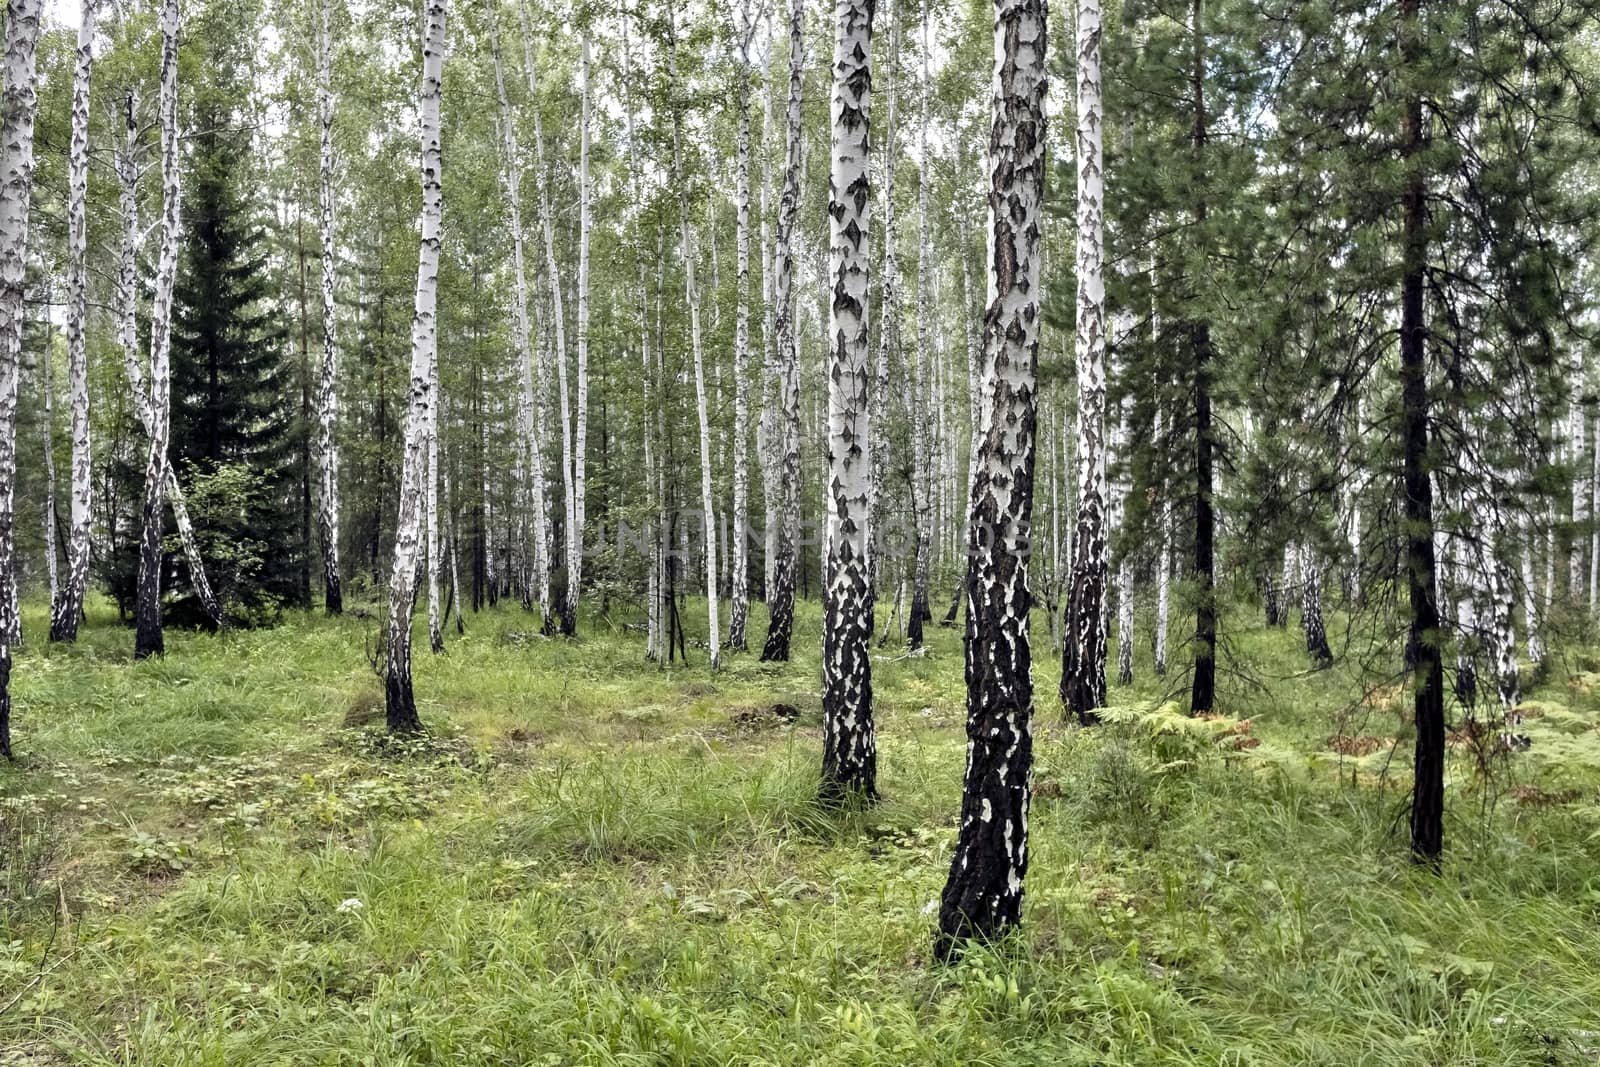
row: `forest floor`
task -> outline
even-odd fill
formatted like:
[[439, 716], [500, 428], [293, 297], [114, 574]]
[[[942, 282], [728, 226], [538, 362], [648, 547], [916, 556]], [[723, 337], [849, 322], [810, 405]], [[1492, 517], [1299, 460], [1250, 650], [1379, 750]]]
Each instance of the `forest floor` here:
[[0, 1064], [1107, 1064], [1593, 1064], [1600, 1061], [1600, 701], [1582, 664], [1559, 666], [1531, 709], [1529, 753], [1499, 760], [1492, 790], [1474, 776], [1467, 747], [1454, 748], [1447, 860], [1437, 877], [1408, 865], [1403, 834], [1409, 761], [1404, 692], [1368, 685], [1347, 656], [1333, 670], [1310, 674], [1298, 630], [1235, 632], [1233, 654], [1266, 688], [1240, 682], [1211, 723], [1161, 710], [1145, 643], [1134, 687], [1113, 687], [1114, 721], [1088, 731], [1058, 724], [1055, 663], [1037, 625], [1036, 784], [1024, 931], [1017, 943], [942, 967], [930, 961], [932, 913], [951, 851], [964, 759], [960, 634], [937, 628], [926, 657], [879, 649], [874, 662], [882, 804], [835, 816], [813, 805], [819, 750], [817, 608], [803, 605], [794, 663], [771, 667], [739, 654], [713, 679], [693, 646], [690, 667], [663, 673], [642, 661], [640, 637], [593, 619], [579, 643], [546, 640], [515, 605], [473, 616], [437, 658], [419, 643], [416, 684], [428, 739], [395, 745], [381, 734], [381, 686], [367, 663], [375, 622], [298, 615], [274, 631], [171, 635], [164, 660], [130, 663], [131, 636], [101, 602], [77, 647], [43, 647], [43, 609], [33, 605], [15, 676], [17, 765], [0, 768]]

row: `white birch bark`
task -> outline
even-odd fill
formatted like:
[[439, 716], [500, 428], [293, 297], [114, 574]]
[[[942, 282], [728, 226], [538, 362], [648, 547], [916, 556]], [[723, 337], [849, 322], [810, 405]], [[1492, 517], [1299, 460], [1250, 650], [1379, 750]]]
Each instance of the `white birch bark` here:
[[994, 0], [993, 124], [989, 144], [988, 305], [984, 316], [985, 414], [969, 512], [965, 670], [968, 739], [958, 837], [940, 904], [936, 954], [946, 960], [972, 941], [994, 942], [1020, 921], [1029, 853], [1034, 698], [1031, 669], [1029, 543], [1034, 488], [1037, 373], [1042, 313], [1039, 256], [1045, 168], [1046, 10], [1044, 0]]
[[[678, 190], [681, 250], [684, 269], [685, 299], [689, 314], [700, 450], [702, 519], [705, 542], [705, 561], [708, 620], [709, 665], [713, 672], [720, 668], [720, 625], [717, 588], [717, 528], [712, 481], [712, 456], [698, 290], [695, 281], [696, 246], [690, 218], [687, 185], [684, 172], [680, 114], [675, 107], [673, 115], [673, 178]], [[669, 42], [672, 82], [677, 87], [676, 37], [673, 29]]]
[[796, 579], [796, 534], [800, 524], [799, 501], [801, 418], [798, 358], [795, 337], [795, 300], [793, 294], [793, 239], [800, 194], [801, 150], [801, 102], [804, 49], [804, 0], [789, 0], [789, 65], [784, 174], [774, 249], [774, 329], [777, 343], [776, 430], [780, 460], [775, 479], [779, 498], [773, 548], [772, 581], [768, 589], [769, 629], [761, 657], [763, 661], [787, 661], [790, 655]]
[[[880, 290], [881, 304], [879, 338], [870, 403], [871, 423], [886, 428], [891, 369], [900, 362], [900, 275], [896, 215], [894, 199], [898, 145], [897, 75], [900, 55], [900, 27], [894, 0], [881, 0], [875, 18], [888, 22], [889, 54], [883, 72], [885, 111], [883, 143], [882, 188], [879, 196], [883, 219], [883, 274]], [[884, 546], [879, 542], [884, 522], [883, 499], [888, 470], [889, 442], [887, 433], [874, 433], [870, 446], [870, 520], [867, 543], [869, 582], [875, 602], [883, 581]], [[901, 620], [897, 593], [895, 621]], [[886, 641], [890, 629], [887, 624], [884, 631]]]
[[68, 293], [67, 326], [72, 447], [71, 496], [67, 545], [67, 574], [59, 596], [52, 601], [51, 640], [75, 641], [83, 610], [91, 553], [92, 496], [92, 452], [87, 350], [87, 199], [91, 79], [98, 0], [82, 0], [76, 46], [68, 172]]
[[159, 105], [162, 187], [162, 234], [151, 314], [151, 353], [149, 383], [149, 444], [145, 478], [139, 573], [135, 611], [136, 632], [135, 657], [143, 658], [164, 653], [160, 600], [163, 494], [171, 475], [168, 447], [170, 428], [170, 366], [171, 316], [180, 237], [180, 181], [177, 62], [181, 18], [178, 0], [164, 0], [160, 9], [161, 45]]
[[1591, 529], [1589, 535], [1590, 548], [1588, 586], [1588, 611], [1592, 617], [1600, 606], [1600, 416], [1593, 420], [1593, 432], [1591, 442], [1591, 463], [1586, 491], [1590, 497]]
[[[581, 556], [581, 551], [574, 552], [572, 536], [579, 523], [574, 481], [574, 451], [567, 368], [567, 352], [562, 277], [556, 258], [554, 230], [549, 184], [545, 172], [545, 153], [539, 97], [539, 82], [526, 6], [518, 4], [527, 83], [535, 140], [534, 163], [540, 222], [544, 240], [545, 271], [550, 303], [550, 323], [553, 328], [553, 361], [556, 365], [562, 438], [561, 478], [563, 490], [567, 580], [560, 611], [561, 634], [568, 637], [575, 636], [580, 594], [579, 582], [573, 579], [581, 576], [581, 564], [575, 569], [574, 556]], [[541, 410], [538, 421], [544, 426], [546, 419]]]
[[438, 487], [440, 474], [438, 424], [438, 413], [442, 400], [439, 382], [437, 351], [436, 347], [430, 358], [429, 375], [432, 401], [428, 409], [427, 442], [427, 465], [425, 497], [426, 525], [426, 556], [428, 595], [428, 616], [430, 648], [435, 655], [444, 651], [442, 619], [440, 613], [441, 541], [440, 537]]
[[908, 644], [914, 649], [923, 645], [923, 623], [930, 618], [929, 587], [933, 532], [934, 488], [932, 476], [932, 353], [929, 334], [933, 312], [931, 296], [931, 236], [929, 210], [930, 158], [928, 147], [929, 50], [929, 4], [922, 7], [919, 93], [918, 97], [917, 304], [916, 352], [909, 382], [911, 392], [910, 403], [912, 486], [915, 530], [914, 567], [910, 613], [908, 617]]
[[1077, 0], [1077, 124], [1076, 128], [1077, 206], [1076, 270], [1078, 289], [1076, 309], [1076, 363], [1078, 390], [1077, 465], [1078, 506], [1073, 568], [1065, 627], [1061, 695], [1066, 711], [1084, 722], [1095, 721], [1094, 710], [1105, 705], [1107, 530], [1105, 513], [1106, 461], [1104, 442], [1105, 408], [1105, 307], [1103, 221], [1104, 190], [1101, 85], [1101, 10], [1098, 0]]
[[748, 577], [748, 426], [750, 362], [749, 297], [750, 251], [750, 169], [751, 139], [750, 94], [752, 78], [750, 51], [756, 27], [750, 0], [740, 0], [740, 18], [738, 27], [737, 150], [735, 201], [736, 213], [736, 283], [737, 291], [734, 362], [735, 404], [732, 447], [733, 511], [729, 550], [730, 584], [729, 647], [736, 651], [745, 651], [748, 645], [746, 633], [749, 602]]
[[1589, 522], [1585, 489], [1584, 443], [1586, 439], [1583, 406], [1575, 400], [1570, 407], [1568, 436], [1572, 469], [1571, 490], [1571, 521], [1574, 532], [1570, 561], [1569, 595], [1573, 604], [1578, 603], [1583, 594], [1587, 570], [1584, 551], [1585, 545], [1581, 532]]
[[761, 152], [762, 182], [760, 194], [760, 243], [762, 267], [762, 340], [763, 360], [761, 413], [757, 426], [758, 444], [763, 482], [763, 598], [771, 598], [775, 571], [779, 501], [779, 469], [781, 462], [780, 406], [778, 402], [774, 268], [775, 254], [772, 214], [773, 185], [772, 150], [775, 123], [768, 69], [777, 44], [768, 11], [768, 61], [760, 66], [760, 90], [762, 98], [762, 131]]
[[390, 578], [385, 672], [387, 725], [391, 731], [413, 732], [421, 729], [412, 687], [411, 629], [425, 481], [429, 474], [429, 431], [436, 399], [433, 390], [433, 370], [437, 356], [437, 295], [442, 207], [441, 88], [446, 38], [447, 0], [425, 0], [419, 109], [421, 116], [420, 157], [422, 201], [418, 272], [411, 337], [409, 395], [393, 564]]
[[51, 295], [47, 284], [42, 316], [45, 336], [40, 363], [43, 407], [42, 432], [43, 457], [45, 470], [45, 492], [41, 512], [49, 599], [53, 606], [59, 595], [59, 544], [56, 517], [57, 477], [54, 459], [54, 404], [53, 331], [50, 316]]
[[876, 756], [869, 651], [873, 629], [871, 587], [866, 554], [869, 524], [871, 418], [869, 409], [870, 123], [872, 0], [834, 0], [836, 25], [831, 102], [831, 165], [828, 207], [831, 291], [828, 322], [827, 403], [827, 464], [823, 665], [823, 795], [832, 798], [876, 796]]
[[16, 593], [14, 522], [16, 466], [16, 422], [29, 211], [33, 171], [33, 131], [36, 109], [35, 60], [40, 21], [40, 0], [8, 0], [4, 32], [3, 87], [0, 91], [0, 757], [12, 758], [10, 730], [12, 647], [21, 643], [21, 625]]
[[[22, 643], [16, 581], [15, 538], [16, 423], [23, 323], [29, 216], [34, 168], [33, 137], [37, 100], [35, 77], [36, 49], [42, 9], [39, 0], [7, 0], [3, 65], [4, 84], [0, 94], [0, 673], [0, 682], [9, 682], [11, 646]], [[9, 691], [2, 698], [9, 713]]]
[[495, 16], [491, 7], [489, 25], [500, 125], [502, 132], [502, 178], [506, 191], [512, 233], [514, 298], [512, 325], [518, 365], [518, 392], [519, 462], [525, 462], [529, 474], [528, 503], [531, 507], [531, 566], [528, 578], [530, 597], [537, 597], [542, 619], [548, 621], [551, 614], [545, 534], [547, 523], [545, 499], [546, 494], [542, 421], [535, 418], [534, 354], [530, 340], [526, 254], [526, 239], [521, 200], [521, 152], [506, 87]]
[[582, 32], [579, 61], [580, 101], [579, 225], [579, 257], [577, 287], [577, 344], [575, 429], [573, 447], [573, 522], [567, 541], [568, 585], [572, 606], [574, 633], [576, 624], [576, 607], [582, 580], [584, 534], [586, 523], [586, 467], [588, 424], [590, 295], [590, 249], [592, 225], [590, 153], [592, 94], [590, 80], [590, 41], [587, 29]]
[[325, 610], [332, 615], [342, 614], [342, 586], [339, 553], [340, 506], [339, 491], [339, 456], [336, 436], [339, 406], [338, 385], [337, 312], [335, 300], [335, 244], [333, 135], [334, 103], [332, 84], [332, 0], [321, 0], [318, 6], [317, 45], [317, 105], [320, 129], [319, 170], [319, 225], [321, 248], [322, 355], [316, 403], [318, 424], [317, 437], [319, 488], [318, 531], [322, 552]]

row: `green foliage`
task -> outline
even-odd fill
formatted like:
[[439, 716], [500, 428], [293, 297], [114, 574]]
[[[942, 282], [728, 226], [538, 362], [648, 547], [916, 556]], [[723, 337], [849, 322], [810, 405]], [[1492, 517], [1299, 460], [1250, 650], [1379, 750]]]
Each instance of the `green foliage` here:
[[[637, 638], [600, 630], [576, 643], [545, 640], [514, 606], [476, 614], [445, 656], [420, 654], [415, 668], [428, 736], [394, 743], [368, 722], [377, 686], [361, 660], [366, 623], [290, 614], [277, 630], [173, 635], [166, 659], [133, 665], [102, 601], [76, 647], [26, 647], [15, 676], [22, 764], [0, 772], [0, 826], [6, 829], [8, 902], [0, 911], [0, 1005], [0, 1046], [75, 1063], [962, 1063], [1586, 1063], [1600, 976], [1591, 947], [1600, 893], [1593, 798], [1600, 771], [1539, 761], [1557, 736], [1588, 745], [1597, 708], [1586, 689], [1542, 690], [1525, 727], [1535, 744], [1512, 772], [1551, 798], [1507, 792], [1481, 832], [1457, 834], [1441, 878], [1410, 870], [1392, 828], [1408, 751], [1403, 740], [1387, 785], [1326, 748], [1330, 730], [1391, 735], [1398, 720], [1376, 703], [1364, 724], [1340, 720], [1357, 669], [1345, 662], [1256, 694], [1221, 693], [1231, 715], [1196, 721], [1161, 701], [1140, 660], [1141, 687], [1117, 690], [1100, 728], [1060, 727], [1051, 699], [1039, 705], [1027, 913], [1019, 936], [943, 968], [931, 965], [932, 902], [948, 867], [964, 740], [958, 634], [935, 628], [926, 658], [875, 660], [884, 803], [841, 818], [815, 806], [817, 605], [801, 603], [795, 663], [773, 667], [740, 656], [713, 679], [702, 663], [664, 673], [640, 659]], [[1236, 635], [1241, 663], [1299, 664], [1298, 635], [1271, 630]], [[1453, 827], [1479, 819], [1464, 762], [1453, 779]], [[64, 909], [77, 953], [50, 940]], [[798, 724], [762, 711], [780, 701], [802, 709]], [[126, 1030], [105, 1029], [105, 1012], [127, 1012]]]

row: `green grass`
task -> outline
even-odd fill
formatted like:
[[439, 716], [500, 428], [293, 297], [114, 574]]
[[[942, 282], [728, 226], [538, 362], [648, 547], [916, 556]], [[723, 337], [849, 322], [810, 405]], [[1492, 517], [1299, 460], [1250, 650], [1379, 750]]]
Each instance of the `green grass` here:
[[[1587, 682], [1542, 690], [1533, 751], [1504, 766], [1496, 805], [1462, 759], [1451, 767], [1450, 857], [1437, 878], [1407, 865], [1402, 832], [1409, 753], [1402, 698], [1385, 692], [1344, 717], [1368, 681], [1350, 664], [1307, 675], [1297, 631], [1236, 633], [1236, 652], [1269, 687], [1229, 690], [1221, 722], [1197, 726], [1159, 711], [1143, 647], [1136, 687], [1112, 690], [1116, 721], [1089, 731], [1058, 725], [1055, 663], [1037, 626], [1037, 781], [1024, 933], [1013, 943], [944, 968], [930, 962], [931, 914], [953, 843], [964, 743], [959, 635], [938, 629], [926, 658], [880, 649], [875, 660], [883, 804], [834, 816], [813, 805], [818, 761], [817, 607], [802, 605], [795, 663], [775, 668], [738, 655], [713, 679], [696, 649], [691, 667], [664, 673], [643, 662], [639, 640], [595, 621], [578, 643], [548, 642], [516, 607], [476, 615], [440, 658], [419, 651], [415, 682], [429, 740], [392, 746], [372, 724], [382, 692], [365, 659], [373, 623], [297, 616], [275, 631], [170, 636], [165, 660], [130, 663], [131, 636], [99, 606], [76, 648], [42, 648], [42, 613], [35, 607], [15, 677], [17, 765], [0, 772], [0, 1064], [1143, 1064], [1591, 1064], [1600, 1059], [1599, 733]], [[1378, 737], [1383, 747], [1357, 758], [1328, 751], [1330, 733]], [[777, 701], [802, 709], [794, 726], [761, 713]]]

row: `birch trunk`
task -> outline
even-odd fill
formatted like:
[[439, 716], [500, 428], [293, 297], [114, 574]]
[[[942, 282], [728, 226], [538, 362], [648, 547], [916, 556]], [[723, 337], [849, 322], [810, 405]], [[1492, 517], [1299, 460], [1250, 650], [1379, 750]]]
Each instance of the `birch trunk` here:
[[572, 456], [573, 486], [572, 525], [568, 532], [567, 555], [570, 623], [564, 619], [563, 631], [575, 635], [578, 598], [582, 581], [584, 530], [586, 525], [586, 465], [588, 424], [590, 289], [589, 273], [591, 230], [590, 126], [591, 108], [590, 62], [590, 40], [586, 29], [581, 40], [579, 63], [580, 92], [579, 253], [577, 288], [577, 345], [575, 430]]
[[773, 175], [771, 158], [774, 129], [771, 85], [769, 80], [770, 60], [777, 45], [768, 9], [768, 62], [761, 65], [761, 83], [763, 124], [761, 149], [762, 179], [760, 206], [761, 221], [763, 370], [761, 414], [757, 428], [763, 483], [763, 581], [761, 592], [763, 599], [770, 598], [774, 582], [781, 454], [777, 389], [778, 365], [776, 349], [775, 292], [773, 273], [775, 262], [772, 216]]
[[940, 959], [958, 954], [970, 940], [992, 941], [1019, 923], [1028, 861], [1028, 821], [1031, 795], [1033, 694], [1029, 621], [1028, 543], [1035, 471], [1036, 385], [1041, 317], [1039, 239], [1045, 172], [1046, 8], [1044, 0], [994, 0], [995, 60], [989, 166], [988, 306], [984, 316], [985, 415], [970, 499], [965, 646], [968, 746], [958, 838], [941, 901], [935, 950]]
[[1572, 603], [1577, 604], [1582, 596], [1587, 569], [1584, 554], [1585, 545], [1581, 533], [1589, 521], [1584, 491], [1584, 443], [1586, 439], [1583, 408], [1579, 402], [1574, 401], [1571, 406], [1568, 436], [1573, 474], [1571, 481], [1571, 522], [1574, 533], [1570, 561], [1569, 594]]
[[428, 594], [428, 616], [430, 648], [435, 655], [444, 651], [443, 630], [440, 608], [441, 546], [438, 513], [439, 457], [438, 422], [438, 409], [442, 401], [438, 372], [436, 345], [429, 364], [429, 385], [432, 401], [428, 408], [427, 432], [427, 482], [425, 492], [426, 526], [426, 555]]
[[420, 156], [422, 199], [419, 263], [411, 337], [409, 397], [392, 571], [390, 576], [385, 669], [387, 726], [391, 732], [414, 732], [422, 730], [412, 688], [411, 636], [421, 513], [424, 503], [424, 479], [429, 475], [429, 431], [434, 415], [433, 371], [437, 360], [437, 294], [442, 206], [441, 87], [446, 34], [447, 0], [426, 0], [424, 8], [423, 65], [419, 97], [421, 121]]
[[[891, 369], [900, 359], [900, 276], [895, 204], [894, 200], [898, 130], [897, 83], [900, 49], [900, 26], [893, 0], [882, 0], [875, 17], [888, 22], [889, 56], [884, 69], [884, 97], [886, 104], [883, 144], [883, 188], [879, 191], [883, 217], [883, 277], [881, 283], [881, 320], [870, 408], [872, 426], [887, 427]], [[869, 583], [875, 603], [884, 581], [884, 548], [880, 531], [885, 527], [883, 501], [888, 471], [889, 438], [887, 432], [874, 433], [870, 446], [871, 471], [868, 540]], [[895, 621], [901, 617], [896, 606]], [[885, 640], [890, 631], [886, 625]]]
[[915, 529], [912, 597], [907, 628], [907, 644], [913, 649], [921, 648], [924, 640], [924, 622], [933, 618], [928, 602], [933, 530], [934, 488], [932, 474], [931, 405], [932, 351], [928, 332], [933, 314], [931, 298], [931, 238], [929, 219], [930, 158], [928, 148], [929, 47], [928, 4], [922, 10], [918, 134], [918, 182], [917, 341], [914, 372], [910, 377], [910, 403], [912, 442], [912, 481]]
[[522, 435], [518, 459], [526, 462], [530, 480], [531, 529], [532, 566], [528, 577], [529, 597], [538, 597], [541, 617], [547, 624], [550, 617], [548, 565], [544, 532], [547, 527], [542, 419], [536, 419], [533, 360], [527, 305], [529, 297], [526, 260], [526, 238], [521, 205], [521, 156], [514, 118], [506, 89], [496, 19], [491, 8], [489, 28], [500, 124], [504, 136], [502, 170], [511, 221], [514, 275], [513, 337], [518, 360], [518, 420]]
[[[701, 466], [701, 499], [708, 614], [708, 644], [709, 664], [712, 671], [720, 669], [720, 625], [717, 588], [717, 533], [712, 485], [712, 450], [698, 292], [695, 276], [696, 245], [690, 218], [687, 184], [684, 175], [681, 127], [681, 118], [675, 106], [673, 114], [673, 179], [678, 191], [681, 251], [684, 269], [685, 300], [689, 313]], [[671, 72], [674, 88], [678, 86], [676, 56], [676, 35], [673, 27], [669, 41]]]
[[161, 45], [159, 105], [162, 185], [162, 234], [151, 314], [151, 355], [149, 385], [149, 446], [145, 477], [139, 573], [135, 613], [136, 634], [135, 657], [140, 659], [164, 653], [161, 612], [162, 516], [163, 493], [172, 474], [167, 452], [170, 429], [170, 355], [172, 306], [180, 238], [180, 185], [177, 101], [177, 57], [180, 16], [178, 0], [163, 0], [160, 13]]
[[1078, 387], [1077, 466], [1078, 505], [1067, 613], [1063, 636], [1063, 669], [1060, 693], [1065, 711], [1084, 723], [1099, 721], [1094, 710], [1106, 704], [1106, 588], [1107, 567], [1105, 419], [1105, 309], [1103, 223], [1104, 192], [1100, 50], [1101, 14], [1099, 0], [1077, 0], [1077, 124], [1075, 137], [1077, 174], [1076, 313], [1076, 367]]
[[59, 543], [56, 517], [57, 478], [54, 457], [54, 403], [53, 332], [50, 316], [51, 294], [47, 285], [44, 296], [43, 319], [45, 338], [41, 353], [40, 365], [43, 407], [42, 430], [43, 459], [45, 470], [45, 492], [41, 512], [49, 599], [53, 606], [59, 595]]
[[871, 591], [866, 554], [870, 517], [869, 510], [871, 425], [869, 403], [870, 121], [872, 0], [834, 0], [836, 27], [831, 104], [832, 152], [828, 208], [832, 291], [828, 322], [827, 503], [823, 657], [823, 798], [838, 801], [850, 796], [869, 799], [876, 797], [876, 758], [869, 651], [873, 628]]
[[[130, 93], [124, 104], [124, 138], [115, 155], [115, 168], [118, 175], [122, 230], [114, 287], [117, 310], [117, 339], [128, 378], [137, 421], [148, 439], [153, 433], [152, 409], [154, 402], [151, 377], [144, 369], [137, 333], [137, 258], [141, 240], [137, 201], [138, 161], [137, 96]], [[210, 586], [175, 469], [166, 464], [165, 493], [171, 508], [196, 595], [212, 624], [220, 629], [225, 621], [222, 608]]]
[[[1153, 672], [1159, 678], [1167, 674], [1167, 638], [1170, 616], [1170, 576], [1172, 564], [1172, 543], [1168, 480], [1166, 476], [1166, 464], [1162, 462], [1155, 511], [1158, 528], [1159, 548], [1156, 574], [1157, 590], [1156, 618], [1154, 631]], [[1167, 409], [1160, 399], [1158, 382], [1154, 428], [1155, 446], [1165, 454], [1167, 450]], [[1151, 338], [1153, 346], [1159, 346], [1161, 323], [1155, 297], [1154, 258], [1152, 254], [1150, 269], [1152, 277]]]
[[[527, 83], [535, 140], [534, 163], [540, 222], [544, 240], [545, 272], [549, 296], [554, 349], [552, 355], [556, 366], [562, 436], [561, 474], [564, 505], [564, 537], [567, 543], [567, 581], [560, 608], [561, 634], [567, 637], [575, 636], [580, 591], [572, 567], [572, 533], [578, 523], [573, 477], [573, 439], [568, 384], [562, 276], [556, 259], [554, 229], [549, 187], [545, 172], [545, 154], [539, 98], [539, 82], [526, 6], [518, 5]], [[543, 426], [547, 421], [541, 410], [538, 421]]]
[[37, 100], [35, 69], [41, 10], [40, 0], [8, 0], [6, 10], [3, 94], [0, 98], [0, 752], [9, 757], [9, 680], [12, 646], [22, 642], [16, 581], [15, 540], [16, 423], [23, 325], [29, 215], [34, 167], [33, 137]]
[[1321, 582], [1319, 562], [1314, 549], [1307, 545], [1301, 548], [1302, 558], [1302, 627], [1306, 642], [1307, 651], [1316, 670], [1331, 667], [1333, 659], [1326, 635], [1326, 630], [1321, 608]]
[[748, 453], [749, 361], [750, 185], [750, 84], [752, 79], [750, 49], [755, 28], [749, 0], [742, 0], [739, 33], [739, 51], [736, 192], [736, 273], [737, 299], [735, 332], [734, 371], [735, 406], [732, 449], [733, 477], [733, 510], [730, 552], [730, 600], [729, 647], [737, 652], [747, 650], [748, 582]]
[[789, 79], [787, 104], [785, 161], [774, 252], [774, 318], [778, 371], [777, 396], [780, 417], [776, 420], [781, 458], [776, 480], [779, 499], [774, 548], [773, 577], [768, 592], [769, 629], [761, 656], [762, 661], [788, 661], [790, 653], [796, 579], [796, 535], [801, 520], [799, 495], [801, 423], [798, 356], [796, 347], [793, 284], [793, 239], [799, 203], [801, 159], [801, 98], [804, 55], [804, 0], [789, 0]]
[[317, 397], [319, 486], [318, 531], [321, 544], [326, 612], [331, 615], [342, 614], [342, 591], [339, 552], [339, 456], [336, 436], [338, 416], [338, 368], [336, 339], [333, 120], [331, 0], [322, 0], [318, 9], [317, 55], [317, 104], [320, 127], [319, 184], [319, 224], [321, 243], [321, 285], [323, 348]]

